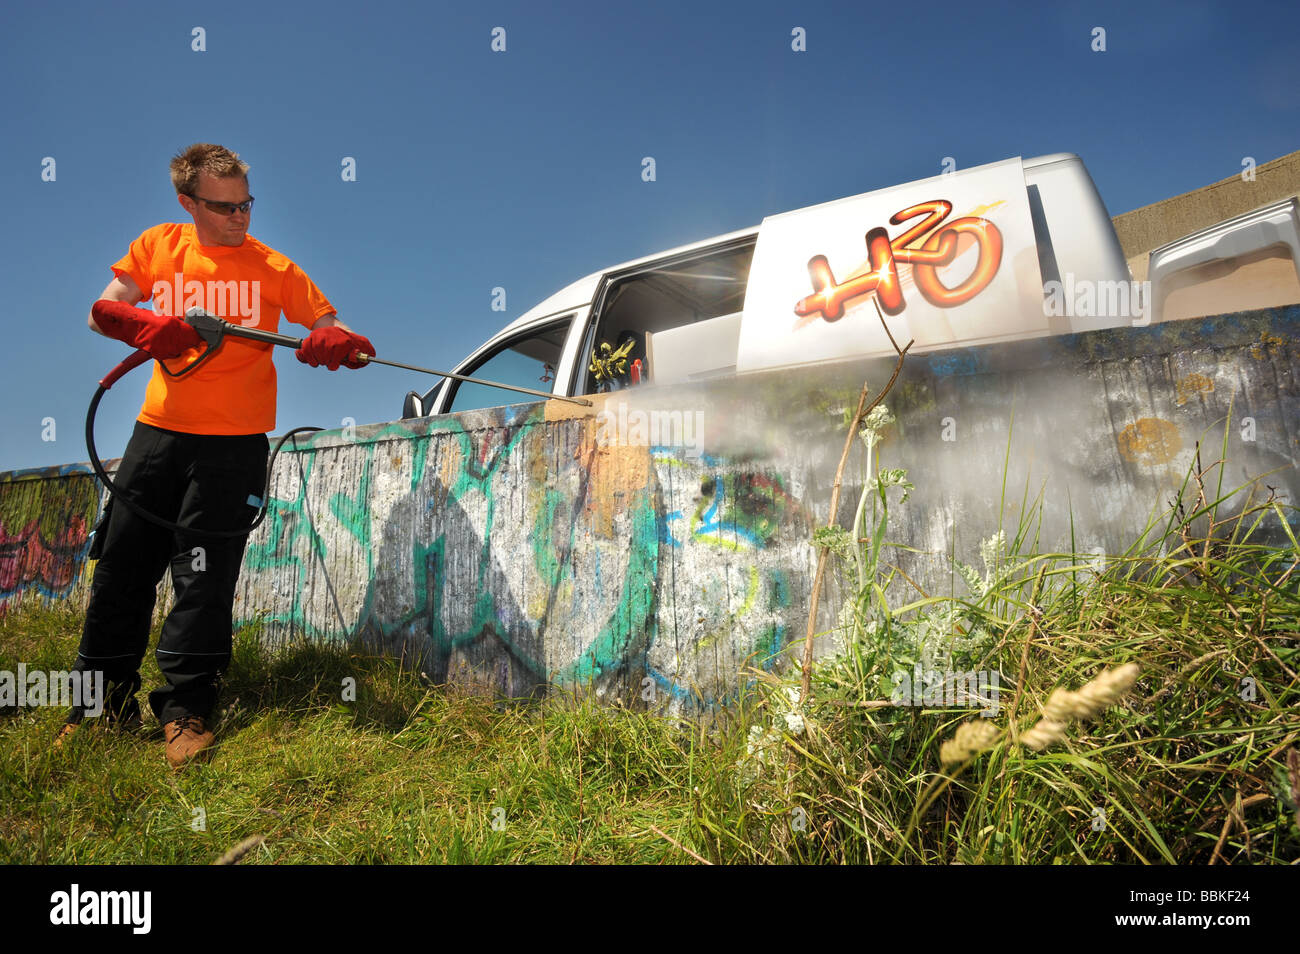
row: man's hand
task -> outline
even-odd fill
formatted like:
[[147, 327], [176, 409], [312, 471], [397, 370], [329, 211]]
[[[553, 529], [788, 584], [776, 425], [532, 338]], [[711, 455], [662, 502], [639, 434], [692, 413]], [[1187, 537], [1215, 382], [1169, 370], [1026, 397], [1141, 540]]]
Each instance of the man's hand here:
[[156, 359], [163, 360], [178, 357], [186, 351], [202, 344], [202, 339], [194, 328], [177, 318], [169, 316], [161, 316], [123, 301], [101, 299], [92, 306], [91, 314], [95, 324], [107, 336], [123, 342], [134, 348], [143, 349]]
[[298, 360], [314, 367], [324, 364], [330, 370], [337, 370], [340, 365], [354, 369], [363, 367], [365, 362], [354, 360], [353, 356], [358, 352], [370, 356], [375, 356], [375, 348], [368, 339], [336, 325], [314, 328], [295, 353]]

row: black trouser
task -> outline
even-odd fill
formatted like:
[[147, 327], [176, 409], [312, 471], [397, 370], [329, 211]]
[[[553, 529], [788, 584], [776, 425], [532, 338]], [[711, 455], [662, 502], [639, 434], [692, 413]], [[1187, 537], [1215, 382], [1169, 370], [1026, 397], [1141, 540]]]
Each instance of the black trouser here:
[[[135, 680], [147, 646], [158, 581], [170, 566], [176, 601], [164, 623], [155, 653], [167, 685], [150, 693], [150, 705], [162, 724], [188, 714], [209, 718], [216, 704], [219, 677], [229, 663], [233, 628], [232, 605], [247, 535], [223, 539], [157, 527], [114, 500], [97, 530], [91, 556], [99, 554], [76, 667], [85, 671], [102, 670], [108, 682], [122, 684]], [[119, 492], [157, 516], [183, 526], [207, 529], [237, 529], [248, 525], [256, 514], [264, 488], [268, 442], [265, 434], [231, 436], [186, 434], [137, 423], [114, 479]]]

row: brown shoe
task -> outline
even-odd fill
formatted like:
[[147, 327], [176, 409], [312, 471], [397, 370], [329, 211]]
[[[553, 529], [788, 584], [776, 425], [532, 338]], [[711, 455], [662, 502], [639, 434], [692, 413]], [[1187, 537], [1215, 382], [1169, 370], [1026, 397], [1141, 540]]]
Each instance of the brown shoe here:
[[[127, 680], [110, 684], [101, 714], [103, 723], [114, 730], [136, 733], [143, 725], [140, 707], [135, 695], [141, 686], [139, 674], [135, 674]], [[53, 749], [60, 749], [68, 738], [78, 731], [86, 717], [85, 708], [75, 705], [70, 710], [64, 724], [60, 726], [54, 737]], [[99, 719], [92, 719], [92, 723], [99, 722]]]
[[196, 716], [183, 716], [166, 724], [164, 731], [166, 743], [166, 756], [169, 763], [174, 769], [178, 769], [197, 757], [213, 745], [215, 737], [213, 732], [206, 726], [203, 718]]

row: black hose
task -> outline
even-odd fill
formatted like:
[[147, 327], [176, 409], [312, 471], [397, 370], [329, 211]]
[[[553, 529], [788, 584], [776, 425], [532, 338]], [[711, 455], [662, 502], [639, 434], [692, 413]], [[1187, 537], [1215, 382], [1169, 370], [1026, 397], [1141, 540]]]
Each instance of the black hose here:
[[210, 530], [180, 525], [153, 514], [124, 495], [107, 475], [97, 454], [94, 442], [94, 421], [98, 406], [107, 388], [100, 384], [89, 406], [85, 426], [87, 448], [92, 468], [114, 497], [139, 517], [160, 527], [189, 534], [225, 539], [245, 536], [258, 527], [265, 517], [269, 501], [270, 480], [276, 458], [286, 440], [297, 433], [319, 431], [324, 428], [307, 426], [295, 428], [282, 435], [269, 456], [261, 506], [256, 517], [248, 527], [235, 530]]

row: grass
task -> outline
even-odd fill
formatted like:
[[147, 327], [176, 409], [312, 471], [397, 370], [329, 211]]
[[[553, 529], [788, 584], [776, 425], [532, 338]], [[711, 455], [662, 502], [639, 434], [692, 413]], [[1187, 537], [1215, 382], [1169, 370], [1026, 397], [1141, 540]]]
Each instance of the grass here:
[[[870, 503], [872, 525], [852, 537], [835, 527], [817, 531], [819, 542], [837, 555], [848, 595], [838, 613], [839, 652], [817, 661], [806, 701], [795, 690], [797, 676], [768, 677], [758, 693], [767, 718], [751, 731], [745, 751], [756, 770], [740, 782], [718, 774], [703, 797], [702, 842], [711, 856], [766, 861], [953, 863], [1294, 863], [1300, 859], [1300, 618], [1300, 550], [1282, 505], [1270, 495], [1259, 501], [1254, 484], [1224, 492], [1222, 458], [1205, 469], [1197, 456], [1168, 512], [1155, 516], [1128, 551], [1091, 566], [1078, 553], [1038, 553], [1039, 501], [1022, 505], [1020, 523], [1010, 534], [1000, 527], [981, 547], [985, 573], [958, 563], [954, 569], [969, 591], [961, 598], [921, 597], [895, 609], [884, 595], [898, 592], [899, 569], [885, 562], [880, 542], [888, 521], [890, 486], [909, 491], [905, 471], [878, 469], [864, 488], [858, 514]], [[995, 672], [1002, 676], [999, 711], [988, 721], [966, 709], [898, 704], [897, 676], [916, 667], [943, 672]], [[1094, 706], [1096, 718], [1054, 726], [1040, 723], [1054, 691], [1098, 688], [1115, 671], [1136, 674], [1136, 684], [1112, 704]], [[964, 723], [969, 733], [982, 723], [987, 749], [955, 765], [942, 765], [940, 750]], [[889, 419], [886, 412], [860, 432], [869, 453]], [[1238, 513], [1224, 514], [1226, 501], [1245, 498]], [[1261, 527], [1286, 543], [1260, 543]]]
[[[1279, 501], [1269, 499], [1221, 516], [1226, 494], [1197, 463], [1173, 505], [1123, 554], [1108, 556], [1104, 570], [1075, 554], [1038, 554], [1033, 506], [1023, 506], [1020, 526], [987, 542], [985, 573], [957, 566], [970, 591], [956, 600], [926, 596], [890, 607], [899, 580], [879, 531], [888, 521], [888, 488], [907, 488], [899, 471], [864, 490], [862, 539], [821, 534], [836, 550], [846, 604], [839, 609], [838, 652], [817, 662], [808, 699], [799, 698], [800, 670], [758, 674], [739, 704], [702, 724], [600, 703], [581, 693], [556, 693], [540, 701], [505, 702], [426, 685], [396, 663], [350, 647], [299, 645], [266, 652], [254, 627], [237, 633], [214, 759], [177, 773], [167, 769], [156, 722], [135, 737], [88, 724], [60, 751], [49, 745], [63, 712], [47, 709], [0, 709], [0, 859], [12, 863], [209, 863], [252, 835], [262, 839], [242, 863], [696, 863], [1297, 863], [1300, 859], [1300, 552]], [[82, 620], [66, 607], [28, 604], [0, 620], [0, 669], [64, 669], [74, 657]], [[999, 714], [986, 721], [969, 709], [895, 704], [892, 677], [916, 664], [1002, 674]], [[1036, 752], [1020, 742], [1056, 688], [1079, 689], [1099, 672], [1136, 663], [1138, 679], [1124, 700], [1064, 729], [1062, 740]], [[941, 764], [939, 750], [964, 722], [992, 724], [983, 750], [958, 764]], [[1265, 525], [1289, 536], [1282, 545], [1257, 542]], [[161, 681], [150, 655], [144, 674], [146, 688]], [[344, 701], [347, 679], [355, 680], [355, 701]]]
[[[245, 860], [281, 863], [523, 862], [668, 862], [688, 857], [647, 827], [678, 831], [690, 812], [691, 746], [679, 724], [569, 696], [534, 704], [499, 705], [488, 699], [424, 686], [392, 661], [343, 650], [300, 645], [271, 655], [260, 650], [254, 630], [237, 634], [235, 656], [227, 676], [218, 748], [211, 762], [171, 772], [155, 721], [136, 737], [89, 724], [57, 752], [48, 744], [64, 713], [50, 709], [8, 709], [0, 727], [0, 859], [20, 863], [208, 863], [248, 836], [266, 838]], [[81, 621], [65, 608], [32, 609], [10, 615], [0, 625], [0, 668], [65, 668], [75, 652]], [[356, 679], [355, 703], [341, 702], [343, 679]], [[146, 686], [162, 681], [148, 656]]]

